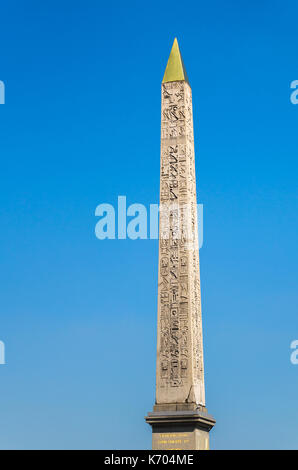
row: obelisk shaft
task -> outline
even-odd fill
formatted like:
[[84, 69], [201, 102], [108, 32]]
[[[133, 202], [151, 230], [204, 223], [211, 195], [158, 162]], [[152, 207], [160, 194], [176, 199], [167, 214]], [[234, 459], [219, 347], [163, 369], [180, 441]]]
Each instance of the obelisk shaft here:
[[192, 403], [205, 406], [202, 327], [201, 314], [201, 303], [196, 190], [193, 125], [192, 94], [190, 86], [186, 80], [163, 82], [162, 87], [161, 131], [160, 222], [158, 299], [158, 327], [156, 403]]

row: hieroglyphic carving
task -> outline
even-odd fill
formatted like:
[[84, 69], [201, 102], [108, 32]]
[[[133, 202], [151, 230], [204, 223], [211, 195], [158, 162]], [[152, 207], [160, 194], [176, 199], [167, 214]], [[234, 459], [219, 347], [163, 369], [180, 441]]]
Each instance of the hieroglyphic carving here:
[[181, 403], [189, 401], [205, 405], [201, 309], [197, 212], [192, 107], [191, 87], [184, 81], [163, 83], [162, 88], [161, 151], [160, 214], [159, 269], [158, 304], [158, 343], [157, 366], [157, 403]]

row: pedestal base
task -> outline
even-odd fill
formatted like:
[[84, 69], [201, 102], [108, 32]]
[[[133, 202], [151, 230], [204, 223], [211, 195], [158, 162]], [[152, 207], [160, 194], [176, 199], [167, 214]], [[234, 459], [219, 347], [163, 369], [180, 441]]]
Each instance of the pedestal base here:
[[151, 425], [152, 429], [152, 449], [157, 450], [209, 450], [209, 432], [216, 422], [214, 418], [206, 412], [198, 409], [192, 410], [183, 410], [157, 411], [149, 412], [145, 419], [147, 423]]

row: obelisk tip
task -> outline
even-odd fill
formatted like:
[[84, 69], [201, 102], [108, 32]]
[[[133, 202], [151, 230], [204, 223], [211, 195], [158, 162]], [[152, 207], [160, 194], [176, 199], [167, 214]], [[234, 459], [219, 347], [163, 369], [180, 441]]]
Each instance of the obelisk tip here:
[[179, 81], [185, 81], [189, 83], [182, 57], [180, 51], [178, 43], [177, 38], [175, 37], [166, 68], [162, 82], [163, 83]]

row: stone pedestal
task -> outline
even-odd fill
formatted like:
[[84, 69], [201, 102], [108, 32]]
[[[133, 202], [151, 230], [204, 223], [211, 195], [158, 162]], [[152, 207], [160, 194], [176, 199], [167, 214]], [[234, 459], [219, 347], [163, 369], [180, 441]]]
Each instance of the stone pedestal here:
[[157, 450], [209, 450], [209, 432], [215, 424], [215, 419], [206, 412], [198, 410], [158, 411], [149, 412], [145, 419], [147, 423], [152, 426], [152, 449]]

